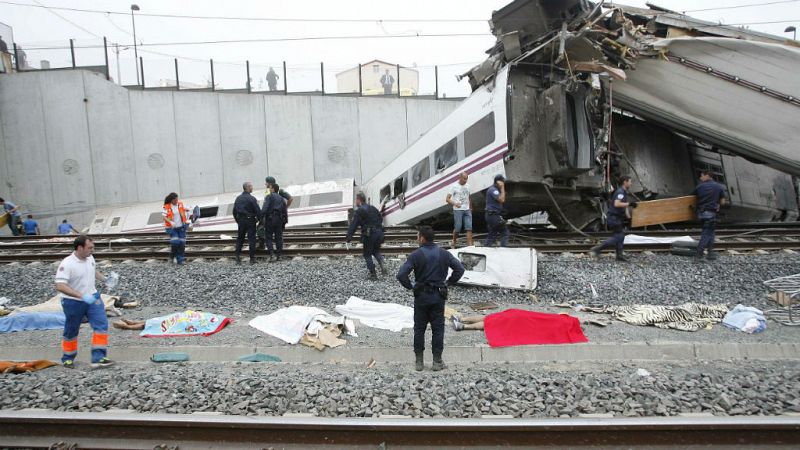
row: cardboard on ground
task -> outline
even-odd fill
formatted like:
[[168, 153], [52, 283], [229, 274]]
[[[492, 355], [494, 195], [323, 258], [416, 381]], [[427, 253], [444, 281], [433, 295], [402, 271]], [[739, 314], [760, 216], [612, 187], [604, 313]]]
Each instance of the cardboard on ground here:
[[636, 208], [632, 209], [631, 227], [640, 227], [652, 225], [695, 220], [695, 207], [697, 200], [695, 196], [685, 196], [673, 198], [639, 202]]

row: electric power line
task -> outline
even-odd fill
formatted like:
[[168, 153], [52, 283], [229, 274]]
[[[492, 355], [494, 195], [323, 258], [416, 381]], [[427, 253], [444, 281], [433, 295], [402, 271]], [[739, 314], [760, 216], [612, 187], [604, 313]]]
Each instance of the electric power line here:
[[[426, 34], [418, 33], [411, 35], [362, 35], [340, 36], [311, 36], [291, 38], [274, 38], [252, 39], [226, 40], [202, 41], [176, 42], [146, 43], [136, 44], [140, 47], [173, 46], [202, 45], [220, 44], [243, 43], [282, 42], [327, 40], [379, 39], [409, 38], [454, 37], [488, 37], [493, 36], [489, 33], [464, 33]], [[58, 47], [30, 47], [29, 50], [56, 50], [68, 48], [60, 46]], [[82, 46], [76, 46], [73, 48], [102, 48], [102, 45], [84, 45]], [[124, 44], [120, 43], [120, 45], [132, 46], [134, 44]]]
[[39, 3], [38, 0], [33, 0], [39, 5], [28, 5], [26, 6], [39, 7], [43, 8], [52, 14], [67, 22], [77, 28], [97, 38], [102, 38], [102, 37], [83, 27], [70, 20], [54, 11], [50, 8], [46, 6]]
[[778, 4], [793, 3], [800, 1], [800, 0], [783, 0], [781, 1], [777, 1], [749, 4], [735, 5], [731, 6], [710, 8], [690, 10], [683, 11], [684, 13], [699, 12], [721, 10], [735, 9], [752, 7], [761, 6], [765, 6]]

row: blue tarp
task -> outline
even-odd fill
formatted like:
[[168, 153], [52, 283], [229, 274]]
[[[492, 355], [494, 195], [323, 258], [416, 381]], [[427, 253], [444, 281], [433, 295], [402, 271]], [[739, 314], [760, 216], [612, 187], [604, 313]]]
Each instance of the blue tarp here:
[[9, 315], [4, 317], [0, 317], [0, 333], [4, 333], [31, 330], [63, 329], [65, 322], [65, 314], [60, 312], [56, 313], [28, 313], [22, 312]]

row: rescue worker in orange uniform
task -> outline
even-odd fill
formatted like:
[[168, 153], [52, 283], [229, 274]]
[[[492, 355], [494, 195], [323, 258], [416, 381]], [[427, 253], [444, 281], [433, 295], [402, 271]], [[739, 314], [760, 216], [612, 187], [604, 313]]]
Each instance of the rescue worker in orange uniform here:
[[170, 256], [170, 262], [175, 261], [178, 265], [182, 265], [185, 260], [186, 232], [189, 226], [190, 217], [188, 217], [184, 205], [179, 199], [177, 193], [171, 192], [165, 199], [162, 214], [164, 218], [166, 232], [170, 237], [170, 243], [171, 247]]

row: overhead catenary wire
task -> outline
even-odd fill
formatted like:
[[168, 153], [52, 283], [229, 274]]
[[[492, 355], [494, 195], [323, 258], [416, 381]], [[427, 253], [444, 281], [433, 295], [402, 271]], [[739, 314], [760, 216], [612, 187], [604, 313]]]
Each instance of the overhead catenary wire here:
[[[410, 18], [406, 19], [394, 18], [302, 18], [280, 17], [255, 17], [233, 16], [206, 16], [183, 14], [153, 13], [140, 13], [135, 14], [139, 17], [167, 18], [176, 19], [248, 21], [291, 22], [346, 23], [486, 23], [488, 19], [456, 18]], [[28, 7], [84, 13], [128, 16], [130, 11], [115, 11], [44, 5], [40, 4], [36, 5], [5, 0], [1, 0], [0, 4], [23, 7]], [[684, 11], [684, 13], [734, 9], [800, 2], [800, 0], [780, 0], [774, 1], [689, 10]]]

